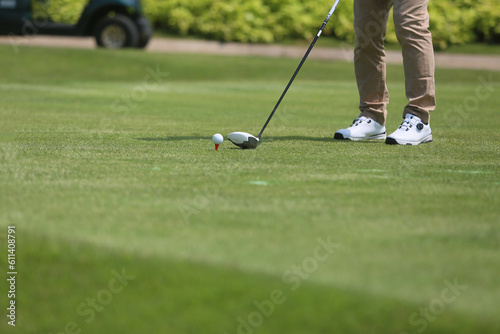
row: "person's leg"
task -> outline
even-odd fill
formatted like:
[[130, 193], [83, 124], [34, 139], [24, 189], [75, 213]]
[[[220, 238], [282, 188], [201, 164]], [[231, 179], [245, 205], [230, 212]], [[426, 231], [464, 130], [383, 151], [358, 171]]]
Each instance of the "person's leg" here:
[[384, 38], [386, 34], [389, 13], [393, 0], [354, 0], [354, 26], [356, 34], [356, 45], [354, 59], [356, 77], [359, 93], [361, 114], [348, 129], [339, 129], [334, 135], [335, 139], [363, 140], [368, 139], [386, 139], [386, 130], [385, 125], [387, 113], [387, 106], [389, 99], [386, 84], [386, 70], [384, 44]]
[[382, 125], [385, 125], [387, 113], [387, 106], [389, 99], [386, 83], [386, 71], [384, 41], [387, 29], [387, 23], [390, 9], [394, 0], [354, 0], [354, 25], [356, 36], [356, 43], [354, 59], [356, 78], [359, 92], [361, 116], [365, 116], [374, 120]]
[[418, 117], [425, 123], [429, 123], [430, 117], [429, 112], [435, 109], [436, 102], [435, 98], [434, 63], [434, 55], [432, 41], [432, 36], [429, 30], [429, 15], [427, 10], [428, 0], [394, 0], [394, 21], [396, 29], [396, 34], [402, 47], [404, 63], [406, 94], [409, 101], [408, 105], [404, 108], [403, 118], [408, 114], [412, 114]]

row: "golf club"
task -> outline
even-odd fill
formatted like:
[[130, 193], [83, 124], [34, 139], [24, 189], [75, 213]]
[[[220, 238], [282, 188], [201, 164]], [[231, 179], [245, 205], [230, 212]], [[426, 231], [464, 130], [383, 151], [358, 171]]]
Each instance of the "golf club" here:
[[274, 108], [260, 132], [257, 137], [245, 132], [233, 132], [228, 135], [228, 139], [234, 144], [239, 147], [243, 149], [255, 149], [260, 142], [261, 136], [281, 103], [293, 82], [303, 65], [312, 50], [318, 39], [321, 35], [324, 29], [334, 12], [340, 0], [336, 0], [324, 22], [319, 31], [316, 35], [296, 70], [282, 94]]

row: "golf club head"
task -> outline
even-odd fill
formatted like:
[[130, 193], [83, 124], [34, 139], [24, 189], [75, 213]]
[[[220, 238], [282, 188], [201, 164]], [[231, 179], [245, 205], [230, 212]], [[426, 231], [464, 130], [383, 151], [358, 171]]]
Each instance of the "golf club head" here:
[[227, 137], [232, 143], [239, 147], [243, 149], [254, 149], [258, 146], [259, 142], [258, 138], [248, 133], [242, 132], [232, 132], [234, 133], [230, 133]]

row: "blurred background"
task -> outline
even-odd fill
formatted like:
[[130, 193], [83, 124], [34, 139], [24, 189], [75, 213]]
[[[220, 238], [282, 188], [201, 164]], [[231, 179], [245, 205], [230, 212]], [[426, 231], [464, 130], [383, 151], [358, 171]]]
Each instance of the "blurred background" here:
[[[0, 5], [0, 32], [33, 33], [33, 29], [26, 29], [26, 21], [33, 21], [34, 29], [56, 34], [74, 34], [91, 36], [101, 34], [98, 28], [104, 18], [117, 15], [126, 17], [115, 24], [125, 30], [124, 34], [131, 34], [130, 30], [139, 30], [133, 33], [133, 40], [124, 46], [143, 47], [148, 43], [150, 32], [145, 22], [138, 21], [138, 17], [145, 16], [156, 32], [156, 36], [186, 36], [221, 41], [271, 43], [311, 39], [324, 18], [327, 10], [333, 4], [331, 0], [165, 0], [81, 0], [1, 0]], [[436, 49], [445, 50], [451, 46], [475, 43], [494, 44], [500, 43], [500, 2], [496, 0], [471, 1], [467, 0], [430, 1], [431, 26]], [[323, 34], [337, 41], [352, 43], [354, 39], [353, 20], [353, 0], [342, 0], [333, 19]], [[91, 27], [77, 31], [51, 30], [46, 27], [49, 23], [57, 23], [61, 25], [84, 25], [86, 19]], [[390, 20], [388, 30], [387, 43], [397, 44], [392, 20]], [[114, 34], [115, 39], [121, 35], [119, 29], [115, 29]], [[111, 47], [122, 46], [115, 43], [108, 42]], [[97, 41], [101, 46], [107, 41]], [[20, 31], [22, 24], [25, 29]]]

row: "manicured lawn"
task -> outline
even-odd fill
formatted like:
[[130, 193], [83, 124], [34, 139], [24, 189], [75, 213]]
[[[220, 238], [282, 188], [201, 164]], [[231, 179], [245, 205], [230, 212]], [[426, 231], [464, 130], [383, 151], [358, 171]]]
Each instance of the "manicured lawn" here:
[[[500, 72], [437, 70], [438, 108], [432, 116], [434, 143], [413, 147], [396, 147], [377, 142], [341, 142], [331, 139], [336, 129], [347, 126], [355, 118], [358, 99], [352, 64], [309, 60], [264, 135], [258, 150], [242, 151], [225, 141], [216, 153], [210, 139], [213, 134], [240, 131], [258, 133], [297, 64], [297, 59], [150, 54], [137, 51], [119, 51], [22, 48], [16, 55], [9, 46], [0, 46], [0, 226], [2, 271], [7, 273], [7, 225], [16, 225], [17, 265], [17, 327], [8, 326], [5, 315], [0, 324], [1, 333], [197, 333], [499, 333], [498, 311], [500, 264], [500, 139], [499, 134]], [[399, 126], [405, 101], [402, 66], [389, 66], [388, 73], [391, 98], [388, 132]], [[8, 306], [8, 287], [4, 279], [0, 290], [3, 313]]]

